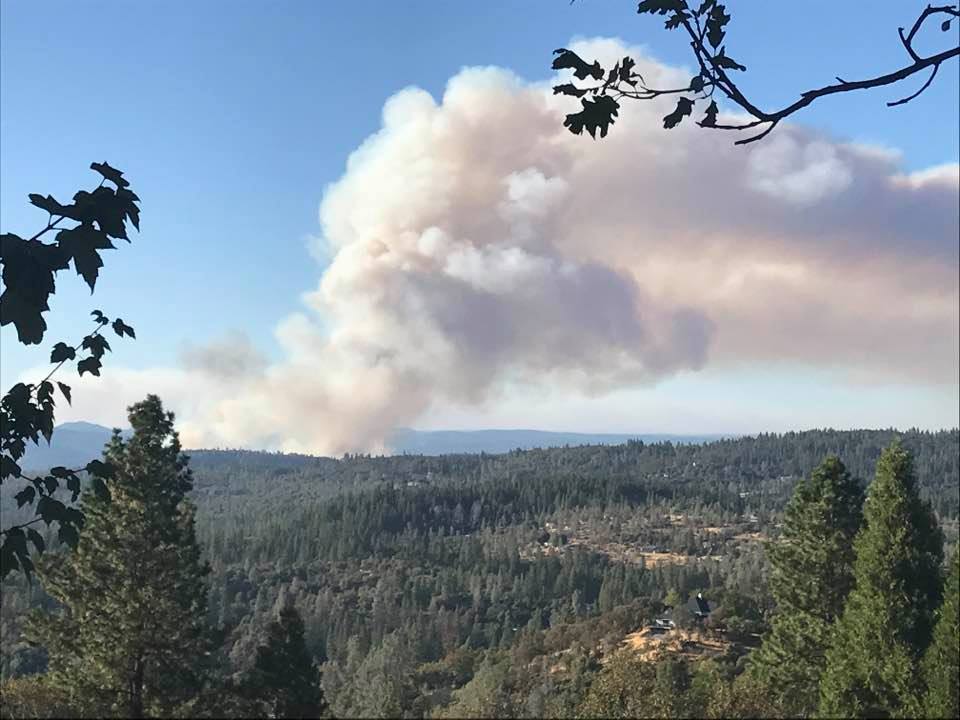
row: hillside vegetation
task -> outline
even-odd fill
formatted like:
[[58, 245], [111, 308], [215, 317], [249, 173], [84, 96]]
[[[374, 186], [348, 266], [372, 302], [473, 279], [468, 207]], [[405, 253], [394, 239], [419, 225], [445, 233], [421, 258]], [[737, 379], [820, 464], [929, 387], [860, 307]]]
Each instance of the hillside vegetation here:
[[[945, 534], [948, 557], [956, 551], [958, 506], [958, 431], [943, 432], [813, 431], [687, 445], [631, 443], [472, 455], [319, 458], [243, 451], [203, 451], [191, 453], [197, 541], [209, 565], [206, 624], [217, 633], [215, 673], [225, 682], [246, 677], [279, 607], [294, 606], [302, 618], [306, 648], [321, 667], [324, 694], [334, 716], [566, 716], [590, 712], [591, 697], [620, 670], [641, 661], [682, 675], [677, 693], [692, 704], [698, 683], [746, 683], [748, 658], [769, 629], [775, 610], [766, 545], [782, 533], [785, 506], [798, 483], [828, 455], [838, 455], [863, 488], [872, 477], [882, 449], [898, 436], [912, 456], [921, 496], [930, 501]], [[53, 599], [17, 575], [4, 586], [2, 673], [8, 679], [44, 671], [47, 653], [22, 638], [24, 616], [30, 607], [55, 608]], [[700, 591], [713, 611], [704, 620], [692, 617], [687, 603]], [[673, 623], [664, 633], [649, 631], [656, 618]], [[707, 713], [705, 694], [696, 713]], [[15, 512], [8, 497], [3, 511]]]

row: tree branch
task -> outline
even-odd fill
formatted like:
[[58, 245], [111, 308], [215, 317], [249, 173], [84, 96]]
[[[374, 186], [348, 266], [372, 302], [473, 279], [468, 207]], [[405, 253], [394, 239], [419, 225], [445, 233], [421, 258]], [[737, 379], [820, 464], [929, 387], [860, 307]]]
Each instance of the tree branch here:
[[933, 66], [933, 70], [931, 74], [924, 84], [914, 93], [900, 100], [888, 102], [886, 103], [888, 107], [892, 107], [908, 103], [909, 102], [919, 96], [922, 92], [928, 88], [936, 76], [940, 66], [939, 64]]
[[[95, 331], [81, 339], [80, 343], [72, 348], [75, 352], [81, 349], [84, 340], [98, 336], [106, 326], [106, 324], [98, 323], [98, 327]], [[36, 387], [38, 388], [45, 382], [49, 381], [52, 376], [67, 362], [67, 358], [58, 363]]]
[[[831, 95], [895, 84], [929, 68], [931, 74], [917, 91], [898, 100], [887, 102], [887, 106], [892, 107], [908, 103], [924, 92], [936, 78], [941, 64], [960, 56], [960, 45], [929, 56], [920, 55], [914, 47], [915, 38], [928, 19], [938, 15], [948, 16], [941, 28], [947, 30], [952, 19], [960, 17], [958, 5], [927, 5], [908, 30], [898, 28], [899, 39], [910, 59], [911, 63], [894, 71], [862, 80], [849, 81], [836, 75], [836, 83], [803, 92], [797, 100], [777, 110], [767, 111], [753, 104], [726, 71], [746, 69], [725, 53], [723, 28], [730, 20], [722, 5], [706, 2], [696, 12], [683, 0], [670, 4], [656, 3], [646, 0], [640, 4], [640, 13], [672, 14], [667, 22], [667, 29], [683, 28], [690, 40], [690, 44], [700, 69], [696, 84], [684, 89], [658, 89], [647, 87], [639, 73], [587, 88], [581, 88], [565, 94], [591, 93], [596, 97], [609, 93], [616, 99], [625, 98], [647, 100], [669, 95], [691, 93], [692, 97], [681, 98], [678, 112], [684, 117], [690, 114], [690, 108], [696, 100], [711, 98], [717, 88], [734, 104], [751, 116], [753, 120], [737, 124], [716, 124], [717, 107], [712, 105], [703, 121], [696, 123], [702, 127], [723, 130], [742, 130], [767, 125], [759, 134], [736, 141], [737, 145], [752, 143], [765, 137], [783, 120], [821, 98]], [[596, 108], [591, 108], [589, 119], [584, 112], [574, 121], [567, 122], [573, 132], [579, 132], [586, 124], [613, 123], [613, 107], [609, 112], [609, 118], [598, 117]], [[665, 123], [665, 127], [672, 127], [679, 123], [675, 116]], [[640, 89], [636, 89], [636, 77], [640, 82]], [[629, 89], [623, 87], [624, 82], [633, 87]], [[555, 64], [555, 68], [572, 66]], [[585, 68], [591, 67], [578, 58]], [[577, 76], [584, 79], [586, 73]]]
[[43, 520], [43, 517], [35, 517], [34, 519], [28, 522], [19, 525], [15, 525], [0, 531], [0, 536], [8, 534], [15, 530], [21, 530], [25, 528]]

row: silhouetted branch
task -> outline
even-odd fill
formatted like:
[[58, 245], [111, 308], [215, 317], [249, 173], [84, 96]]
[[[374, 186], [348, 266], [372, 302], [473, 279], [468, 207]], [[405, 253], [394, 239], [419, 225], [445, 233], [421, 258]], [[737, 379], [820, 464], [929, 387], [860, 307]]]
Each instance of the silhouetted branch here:
[[887, 102], [887, 107], [893, 107], [898, 105], [905, 104], [916, 98], [918, 96], [929, 87], [936, 76], [940, 66], [939, 64], [933, 66], [933, 70], [931, 74], [922, 86], [914, 93], [900, 100]]
[[[105, 324], [99, 323], [97, 329], [85, 337], [76, 345], [71, 349], [75, 352], [82, 348], [84, 340], [95, 337], [101, 333], [106, 326]], [[53, 368], [35, 388], [38, 388], [45, 382], [49, 381], [54, 374], [69, 360], [74, 358], [67, 358], [60, 361]]]
[[[599, 127], [603, 137], [617, 113], [619, 99], [651, 100], [662, 96], [689, 94], [693, 97], [681, 97], [675, 111], [664, 118], [664, 126], [671, 129], [691, 113], [695, 101], [710, 99], [717, 89], [729, 100], [753, 118], [741, 123], [716, 123], [717, 107], [712, 101], [703, 119], [696, 123], [702, 127], [738, 131], [766, 125], [761, 133], [735, 141], [739, 145], [752, 143], [768, 135], [779, 122], [825, 96], [894, 84], [930, 68], [930, 75], [917, 91], [901, 99], [886, 103], [891, 107], [905, 104], [916, 98], [932, 84], [942, 63], [960, 56], [960, 45], [929, 56], [923, 56], [914, 48], [914, 41], [919, 31], [932, 16], [947, 16], [940, 29], [947, 32], [953, 19], [960, 18], [957, 5], [927, 6], [917, 18], [908, 32], [898, 27], [900, 41], [912, 62], [894, 71], [862, 80], [848, 81], [836, 75], [836, 83], [800, 93], [799, 99], [778, 110], [766, 111], [753, 104], [740, 89], [728, 71], [746, 71], [745, 67], [726, 54], [724, 28], [730, 19], [725, 7], [716, 0], [703, 0], [694, 11], [685, 0], [641, 0], [638, 13], [669, 15], [665, 27], [670, 30], [681, 28], [686, 32], [699, 67], [699, 73], [686, 88], [659, 89], [649, 87], [638, 73], [632, 72], [633, 60], [625, 58], [612, 69], [603, 83], [592, 87], [578, 87], [572, 84], [555, 87], [553, 91], [580, 97], [589, 93], [595, 98], [607, 96], [613, 100], [604, 103], [583, 101], [584, 110], [567, 116], [566, 125], [577, 135], [585, 128], [592, 136]], [[578, 79], [591, 77], [601, 81], [606, 73], [596, 62], [591, 66], [569, 50], [560, 49], [553, 65], [554, 69], [573, 68]]]
[[19, 525], [15, 525], [5, 529], [0, 530], [0, 536], [9, 534], [17, 530], [21, 530], [36, 523], [40, 522], [44, 519], [41, 517], [35, 517], [34, 519], [27, 522]]

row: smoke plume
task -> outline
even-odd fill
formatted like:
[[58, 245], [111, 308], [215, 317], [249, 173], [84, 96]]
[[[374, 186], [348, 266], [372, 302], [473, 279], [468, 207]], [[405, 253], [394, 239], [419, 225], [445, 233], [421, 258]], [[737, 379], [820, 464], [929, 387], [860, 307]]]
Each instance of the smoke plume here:
[[[730, 136], [685, 125], [666, 133], [660, 125], [671, 104], [627, 103], [608, 138], [598, 142], [570, 135], [561, 123], [570, 99], [552, 96], [548, 84], [530, 84], [499, 68], [472, 68], [453, 77], [440, 100], [412, 87], [386, 101], [381, 128], [350, 156], [344, 175], [325, 190], [320, 209], [321, 235], [313, 254], [329, 259], [303, 313], [284, 319], [276, 333], [286, 359], [270, 365], [239, 336], [186, 353], [183, 369], [151, 375], [155, 384], [167, 376], [187, 446], [270, 446], [325, 454], [381, 449], [392, 428], [412, 424], [435, 403], [480, 404], [497, 395], [506, 382], [544, 383], [590, 394], [649, 382], [711, 363], [733, 366], [785, 362], [837, 367], [863, 377], [956, 383], [958, 344], [958, 167], [951, 165], [912, 175], [901, 173], [896, 153], [833, 140], [798, 126], [779, 127], [764, 143], [733, 148]], [[580, 55], [605, 60], [631, 53], [649, 84], [685, 82], [689, 75], [657, 63], [613, 40], [579, 43]], [[95, 392], [109, 392], [113, 367]]]

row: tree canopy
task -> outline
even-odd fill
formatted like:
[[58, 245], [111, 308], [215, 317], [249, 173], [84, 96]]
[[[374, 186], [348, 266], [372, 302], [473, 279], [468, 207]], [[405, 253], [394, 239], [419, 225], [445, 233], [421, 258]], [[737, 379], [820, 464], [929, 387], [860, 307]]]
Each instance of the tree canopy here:
[[[54, 431], [56, 391], [70, 404], [72, 398], [69, 384], [51, 379], [66, 363], [76, 361], [77, 373], [99, 376], [104, 354], [112, 349], [103, 332], [111, 327], [116, 336], [136, 338], [134, 329], [120, 318], [110, 319], [99, 310], [93, 310], [94, 330], [75, 343], [58, 341], [51, 350], [52, 370], [38, 383], [15, 383], [0, 400], [0, 483], [16, 478], [25, 484], [16, 496], [18, 508], [35, 504], [36, 518], [0, 529], [0, 578], [17, 569], [29, 575], [33, 569], [28, 540], [38, 554], [43, 552], [47, 543], [33, 525], [58, 523], [59, 540], [75, 547], [83, 524], [83, 512], [67, 505], [54, 494], [64, 484], [75, 502], [81, 492], [81, 472], [87, 472], [95, 491], [107, 498], [105, 482], [113, 472], [108, 464], [96, 459], [82, 468], [52, 467], [45, 476], [27, 477], [18, 464], [30, 443], [49, 442]], [[131, 189], [122, 172], [104, 162], [89, 166], [103, 178], [93, 191], [78, 190], [71, 203], [64, 205], [51, 195], [29, 194], [30, 203], [48, 213], [46, 226], [28, 239], [12, 233], [0, 235], [0, 260], [3, 291], [0, 295], [0, 325], [14, 324], [20, 342], [29, 346], [42, 342], [47, 328], [44, 317], [55, 289], [56, 274], [72, 265], [93, 292], [103, 263], [100, 252], [114, 248], [113, 239], [129, 240], [127, 222], [139, 230], [139, 198]], [[40, 239], [56, 231], [51, 243]]]
[[57, 612], [37, 611], [31, 619], [27, 637], [46, 648], [49, 658], [49, 680], [81, 708], [99, 714], [132, 717], [175, 713], [180, 705], [195, 697], [203, 686], [204, 666], [210, 653], [204, 620], [207, 606], [206, 565], [201, 559], [194, 528], [194, 508], [185, 495], [192, 489], [192, 477], [173, 425], [173, 414], [165, 412], [158, 397], [151, 396], [129, 408], [133, 437], [124, 441], [117, 432], [104, 454], [115, 470], [110, 502], [92, 492], [83, 494], [82, 505], [87, 521], [76, 552], [45, 557], [38, 571], [45, 588], [62, 606]]

